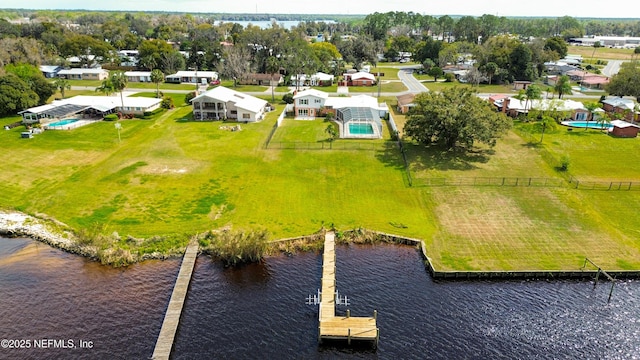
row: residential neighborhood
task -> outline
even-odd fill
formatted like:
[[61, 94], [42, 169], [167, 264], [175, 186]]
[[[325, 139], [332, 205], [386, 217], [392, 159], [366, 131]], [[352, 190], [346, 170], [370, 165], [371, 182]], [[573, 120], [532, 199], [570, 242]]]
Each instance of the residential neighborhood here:
[[0, 141], [2, 153], [0, 212], [0, 358], [193, 359], [414, 359], [636, 359], [640, 350], [640, 26], [632, 4], [604, 4], [589, 0], [562, 3], [443, 2], [294, 3], [287, 1], [217, 3], [209, 1], [79, 3], [5, 0], [0, 6]]

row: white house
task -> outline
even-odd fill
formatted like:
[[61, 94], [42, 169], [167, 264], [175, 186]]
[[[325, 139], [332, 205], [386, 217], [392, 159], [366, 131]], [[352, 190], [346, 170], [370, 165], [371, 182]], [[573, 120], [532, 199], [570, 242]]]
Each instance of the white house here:
[[124, 73], [127, 78], [128, 82], [151, 82], [151, 72], [149, 71], [127, 71]]
[[62, 67], [55, 65], [41, 65], [40, 64], [39, 69], [46, 78], [55, 78], [60, 70], [62, 70]]
[[334, 75], [328, 74], [322, 72], [318, 72], [310, 76], [309, 83], [310, 86], [330, 86], [333, 84], [334, 80]]
[[95, 118], [100, 118], [107, 114], [120, 112], [125, 113], [141, 114], [155, 110], [159, 108], [162, 100], [157, 98], [135, 97], [125, 97], [121, 99], [119, 95], [117, 96], [77, 96], [70, 98], [60, 100], [56, 100], [49, 104], [27, 109], [18, 114], [22, 115], [24, 123], [40, 123], [45, 124], [56, 120], [70, 117]]
[[296, 119], [305, 120], [312, 119], [330, 114], [334, 115], [335, 119], [339, 126], [341, 138], [382, 138], [382, 125], [381, 118], [388, 114], [388, 108], [386, 104], [379, 104], [376, 98], [366, 95], [361, 95], [350, 97], [329, 97], [328, 93], [313, 89], [309, 89], [297, 93], [294, 97], [294, 110]]
[[255, 122], [263, 119], [267, 110], [267, 101], [224, 87], [218, 86], [199, 95], [191, 100], [193, 107], [193, 112], [194, 120], [199, 121], [207, 121], [232, 119], [245, 122]]
[[583, 103], [568, 99], [537, 99], [529, 101], [517, 99], [513, 97], [507, 97], [509, 98], [499, 99], [494, 102], [494, 105], [503, 112], [510, 116], [515, 117], [521, 114], [527, 114], [530, 110], [551, 111], [555, 111], [569, 113], [572, 120], [581, 121], [586, 121], [589, 117], [589, 112], [585, 107]]
[[166, 82], [171, 83], [191, 83], [208, 84], [214, 81], [218, 80], [218, 73], [214, 71], [178, 71], [177, 73], [170, 75], [166, 76]]
[[99, 68], [74, 68], [70, 69], [63, 69], [58, 72], [58, 77], [73, 80], [103, 80], [107, 79], [109, 75], [109, 71]]

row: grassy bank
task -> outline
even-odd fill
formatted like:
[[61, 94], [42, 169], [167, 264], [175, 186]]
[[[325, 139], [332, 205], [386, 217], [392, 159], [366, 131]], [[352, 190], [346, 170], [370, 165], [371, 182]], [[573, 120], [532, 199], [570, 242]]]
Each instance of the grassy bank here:
[[[409, 186], [403, 162], [394, 142], [376, 139], [368, 150], [283, 150], [263, 148], [284, 105], [280, 104], [259, 124], [242, 124], [242, 131], [231, 131], [221, 128], [222, 122], [188, 122], [192, 109], [180, 106], [153, 120], [122, 120], [121, 143], [113, 124], [105, 121], [69, 131], [47, 131], [30, 139], [20, 139], [21, 127], [1, 132], [4, 170], [0, 174], [3, 190], [0, 206], [30, 213], [45, 213], [78, 230], [98, 227], [102, 235], [120, 234], [110, 245], [140, 254], [183, 247], [192, 235], [215, 229], [267, 229], [272, 240], [310, 234], [329, 223], [339, 229], [363, 228], [424, 240], [435, 267], [441, 270], [551, 270], [580, 268], [586, 255], [607, 269], [640, 269], [640, 220], [635, 210], [640, 204], [640, 192], [586, 192], [568, 187], [436, 186]], [[566, 174], [555, 171], [556, 161], [566, 154], [571, 158], [570, 173], [579, 178], [633, 178], [640, 172], [636, 139], [613, 139], [596, 131], [547, 133], [541, 146], [533, 143], [534, 135], [523, 123], [491, 149], [480, 148], [470, 153], [445, 152], [407, 144], [411, 173], [417, 184], [427, 178], [494, 177], [538, 177], [564, 179]], [[326, 141], [323, 121], [310, 122], [288, 120], [273, 134], [276, 140]], [[0, 125], [16, 121], [15, 117], [0, 120]], [[150, 243], [131, 239], [153, 239]]]

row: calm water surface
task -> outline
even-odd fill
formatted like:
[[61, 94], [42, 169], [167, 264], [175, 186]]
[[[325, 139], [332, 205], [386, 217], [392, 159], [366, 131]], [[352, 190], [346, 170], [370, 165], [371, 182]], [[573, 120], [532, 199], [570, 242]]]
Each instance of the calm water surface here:
[[[434, 282], [427, 274], [416, 250], [409, 246], [338, 246], [337, 257], [337, 290], [349, 297], [353, 316], [370, 316], [377, 308], [381, 342], [376, 350], [367, 345], [349, 348], [334, 343], [317, 345], [317, 307], [305, 304], [306, 295], [315, 293], [320, 284], [321, 254], [312, 253], [268, 258], [264, 264], [247, 266], [240, 269], [227, 269], [205, 257], [199, 256], [174, 347], [173, 359], [324, 359], [341, 358], [366, 359], [640, 359], [640, 281], [625, 281], [616, 286], [611, 304], [607, 305], [608, 283], [603, 283], [593, 290], [592, 283], [567, 281], [461, 282]], [[0, 359], [38, 358], [145, 359], [151, 356], [180, 261], [148, 262], [125, 269], [111, 269], [32, 241], [20, 239], [0, 239], [0, 338], [62, 338], [92, 340], [94, 349], [0, 349]], [[346, 307], [338, 307], [338, 313], [344, 313]]]

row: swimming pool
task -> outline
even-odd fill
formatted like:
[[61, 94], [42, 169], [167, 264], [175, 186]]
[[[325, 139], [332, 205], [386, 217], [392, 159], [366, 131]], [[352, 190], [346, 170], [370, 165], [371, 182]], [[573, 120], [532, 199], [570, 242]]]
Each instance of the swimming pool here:
[[565, 126], [581, 128], [602, 129], [607, 129], [613, 127], [613, 125], [606, 123], [599, 123], [595, 121], [588, 121], [590, 122], [582, 121], [564, 121], [560, 123]]
[[350, 123], [349, 126], [349, 133], [352, 135], [374, 135], [374, 131], [372, 125], [368, 123]]
[[52, 127], [57, 127], [71, 124], [76, 122], [80, 120], [76, 119], [65, 119], [53, 123], [47, 124], [47, 126]]

